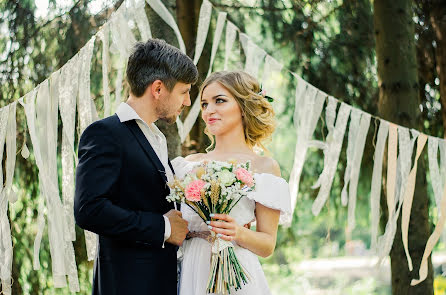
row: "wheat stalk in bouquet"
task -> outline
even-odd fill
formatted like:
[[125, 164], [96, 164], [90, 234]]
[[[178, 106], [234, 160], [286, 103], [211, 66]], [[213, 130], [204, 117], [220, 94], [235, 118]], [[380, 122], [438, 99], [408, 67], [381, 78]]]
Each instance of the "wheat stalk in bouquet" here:
[[[229, 214], [238, 202], [250, 191], [254, 190], [255, 186], [253, 175], [250, 171], [250, 163], [238, 164], [234, 161], [230, 162], [209, 161], [202, 164], [194, 169], [182, 179], [176, 179], [169, 184], [171, 192], [167, 199], [168, 201], [173, 202], [185, 203], [197, 213], [205, 222], [214, 220], [210, 214]], [[233, 289], [237, 290], [242, 288], [243, 285], [248, 283], [250, 279], [247, 270], [241, 265], [236, 256], [234, 250], [234, 245], [230, 242], [221, 239], [212, 232], [212, 246], [211, 265], [207, 288], [208, 293], [230, 294]]]

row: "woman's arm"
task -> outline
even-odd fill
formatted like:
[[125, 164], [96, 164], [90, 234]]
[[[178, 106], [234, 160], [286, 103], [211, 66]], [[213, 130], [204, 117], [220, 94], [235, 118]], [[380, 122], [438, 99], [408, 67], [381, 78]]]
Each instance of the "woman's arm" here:
[[256, 218], [257, 222], [256, 231], [251, 230], [245, 227], [238, 225], [231, 216], [224, 214], [215, 214], [214, 218], [222, 221], [213, 221], [209, 224], [212, 226], [212, 230], [218, 234], [221, 234], [221, 238], [228, 241], [235, 241], [240, 246], [249, 250], [257, 255], [264, 257], [268, 257], [274, 252], [276, 241], [277, 229], [280, 215], [280, 211], [266, 207], [256, 202]]

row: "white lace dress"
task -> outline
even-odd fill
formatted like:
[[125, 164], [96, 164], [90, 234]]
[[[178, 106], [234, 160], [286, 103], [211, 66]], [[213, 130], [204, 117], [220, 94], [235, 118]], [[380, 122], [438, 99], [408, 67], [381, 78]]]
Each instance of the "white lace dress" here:
[[[268, 173], [255, 173], [254, 177], [256, 184], [256, 190], [248, 194], [248, 196], [240, 200], [237, 205], [233, 208], [230, 214], [240, 226], [255, 220], [255, 203], [258, 202], [267, 207], [279, 210], [281, 211], [279, 223], [285, 223], [291, 219], [291, 204], [288, 184], [284, 179]], [[182, 248], [183, 256], [179, 293], [181, 295], [206, 295], [206, 284], [209, 276], [211, 252], [211, 244], [203, 238], [192, 238], [184, 241]], [[249, 273], [251, 280], [248, 284], [243, 286], [241, 290], [236, 291], [231, 291], [231, 294], [244, 295], [263, 295], [272, 294], [269, 290], [267, 282], [259, 261], [257, 255], [246, 249], [238, 246], [234, 243], [236, 256]], [[209, 231], [208, 227], [196, 213], [186, 205], [182, 205], [181, 210], [183, 216], [189, 223], [188, 227], [191, 232]], [[188, 161], [181, 157], [177, 157], [172, 162], [177, 177], [182, 178], [196, 166], [200, 163]]]

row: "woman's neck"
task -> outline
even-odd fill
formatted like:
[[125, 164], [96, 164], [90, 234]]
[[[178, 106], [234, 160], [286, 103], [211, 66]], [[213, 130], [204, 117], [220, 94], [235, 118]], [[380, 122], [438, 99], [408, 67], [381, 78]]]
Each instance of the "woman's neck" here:
[[253, 152], [252, 148], [246, 143], [245, 139], [243, 134], [237, 136], [233, 136], [236, 134], [228, 134], [227, 136], [223, 135], [215, 137], [215, 147], [212, 151], [213, 154], [232, 154], [236, 153], [241, 154], [252, 154]]

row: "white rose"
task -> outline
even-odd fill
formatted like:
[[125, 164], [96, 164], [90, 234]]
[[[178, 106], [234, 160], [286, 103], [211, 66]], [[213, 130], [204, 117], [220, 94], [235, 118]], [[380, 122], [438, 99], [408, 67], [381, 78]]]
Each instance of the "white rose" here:
[[228, 186], [232, 185], [236, 180], [235, 175], [231, 172], [227, 170], [224, 170], [220, 172], [215, 173], [218, 178], [221, 184]]

